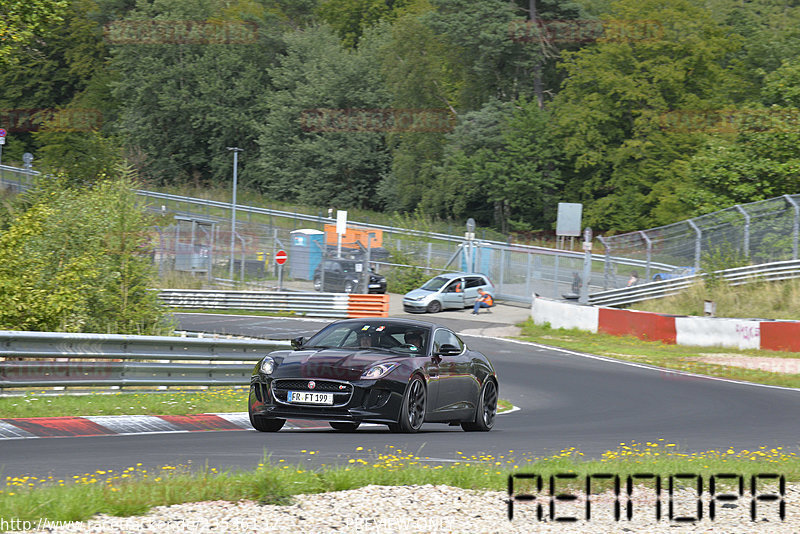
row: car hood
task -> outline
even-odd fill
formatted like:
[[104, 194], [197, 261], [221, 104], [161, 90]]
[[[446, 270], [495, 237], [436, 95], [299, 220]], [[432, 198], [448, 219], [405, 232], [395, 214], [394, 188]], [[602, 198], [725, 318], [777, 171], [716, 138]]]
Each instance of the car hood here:
[[325, 349], [308, 349], [289, 352], [273, 373], [273, 378], [326, 378], [344, 380], [358, 380], [365, 370], [378, 363], [403, 359], [404, 356], [381, 350]]
[[416, 299], [421, 298], [428, 297], [434, 294], [436, 292], [426, 290], [418, 289], [414, 289], [404, 295], [404, 298]]

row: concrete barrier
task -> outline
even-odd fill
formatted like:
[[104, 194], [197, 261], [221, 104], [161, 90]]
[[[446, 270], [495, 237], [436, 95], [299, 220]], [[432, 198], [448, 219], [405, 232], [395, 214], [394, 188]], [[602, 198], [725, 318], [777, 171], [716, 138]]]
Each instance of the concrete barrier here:
[[761, 349], [800, 352], [800, 321], [772, 321], [748, 319], [701, 317], [678, 317], [655, 313], [580, 305], [538, 297], [533, 300], [531, 313], [534, 323], [541, 325], [548, 323], [554, 328], [578, 329], [591, 332], [601, 332], [620, 336], [631, 335], [644, 340], [691, 346], [722, 347], [741, 349]]

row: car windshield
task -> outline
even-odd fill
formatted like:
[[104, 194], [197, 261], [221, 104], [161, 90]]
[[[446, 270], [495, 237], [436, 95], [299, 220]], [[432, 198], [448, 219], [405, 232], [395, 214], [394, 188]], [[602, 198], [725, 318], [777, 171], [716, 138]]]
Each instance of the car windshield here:
[[353, 322], [354, 323], [336, 324], [330, 325], [315, 335], [304, 344], [302, 348], [340, 348], [362, 350], [387, 350], [401, 354], [423, 355], [428, 344], [429, 329], [411, 324], [386, 322], [363, 323]]
[[436, 291], [442, 288], [446, 284], [451, 280], [444, 277], [439, 276], [432, 279], [425, 283], [421, 288], [421, 289], [429, 291]]

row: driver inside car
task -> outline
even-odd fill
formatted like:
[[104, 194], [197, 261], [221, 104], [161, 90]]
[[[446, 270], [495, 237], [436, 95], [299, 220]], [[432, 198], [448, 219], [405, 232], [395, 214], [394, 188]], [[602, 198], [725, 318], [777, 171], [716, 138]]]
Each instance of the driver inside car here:
[[374, 337], [371, 333], [367, 332], [359, 332], [358, 337], [359, 348], [368, 348], [372, 347], [376, 345], [373, 338]]
[[409, 331], [404, 334], [404, 342], [408, 345], [413, 346], [414, 350], [421, 350], [423, 341], [422, 336], [419, 332], [415, 331]]

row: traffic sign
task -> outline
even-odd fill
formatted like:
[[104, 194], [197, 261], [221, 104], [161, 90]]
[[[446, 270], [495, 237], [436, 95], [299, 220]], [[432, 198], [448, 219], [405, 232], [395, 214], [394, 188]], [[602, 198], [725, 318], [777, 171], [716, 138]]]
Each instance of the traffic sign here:
[[0, 128], [0, 137], [5, 137], [7, 132], [6, 131], [5, 129]]
[[275, 262], [279, 265], [283, 265], [287, 260], [287, 253], [283, 250], [278, 250], [275, 256]]

